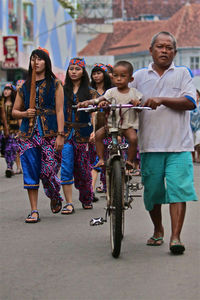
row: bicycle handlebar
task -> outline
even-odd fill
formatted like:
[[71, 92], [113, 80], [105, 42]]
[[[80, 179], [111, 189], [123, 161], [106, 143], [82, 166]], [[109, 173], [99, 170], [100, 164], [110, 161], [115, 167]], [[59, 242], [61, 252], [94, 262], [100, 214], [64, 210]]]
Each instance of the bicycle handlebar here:
[[144, 110], [153, 110], [149, 107], [138, 106], [134, 106], [131, 104], [112, 104], [110, 105], [109, 105], [105, 107], [101, 107], [90, 105], [88, 107], [84, 108], [76, 108], [78, 107], [76, 106], [73, 107], [78, 109], [76, 110], [78, 111], [93, 112], [98, 111], [102, 109], [104, 110], [109, 108], [113, 109], [111, 108], [118, 108], [116, 109], [125, 108], [129, 109]]

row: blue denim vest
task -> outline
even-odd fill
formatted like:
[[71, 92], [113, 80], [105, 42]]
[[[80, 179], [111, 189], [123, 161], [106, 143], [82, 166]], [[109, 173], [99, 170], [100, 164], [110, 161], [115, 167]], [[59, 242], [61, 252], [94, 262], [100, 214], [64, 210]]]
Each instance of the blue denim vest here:
[[[70, 135], [72, 130], [74, 131], [73, 134], [74, 137], [77, 143], [85, 143], [89, 141], [90, 134], [92, 133], [93, 129], [93, 127], [91, 123], [91, 117], [89, 113], [83, 111], [79, 112], [73, 109], [71, 105], [68, 105], [68, 100], [65, 94], [64, 101], [64, 107], [65, 125], [65, 129], [64, 127], [65, 132], [65, 136], [69, 139], [71, 135]], [[97, 97], [97, 93], [94, 89], [90, 88], [90, 92], [91, 98], [92, 99]], [[78, 98], [79, 97], [74, 96], [74, 104], [76, 104], [80, 102]]]
[[[45, 137], [54, 136], [57, 134], [57, 121], [55, 109], [55, 95], [56, 87], [57, 87], [59, 83], [60, 82], [52, 78], [48, 93], [47, 95], [46, 86], [46, 80], [45, 80], [40, 84], [39, 89], [39, 94], [38, 101], [39, 107], [36, 112], [36, 116], [40, 117], [40, 122], [42, 126], [43, 134]], [[36, 119], [36, 117], [34, 119], [34, 123], [33, 127], [29, 127], [29, 119], [27, 118], [23, 118], [20, 130], [19, 136], [23, 138], [29, 138], [33, 135]], [[23, 100], [25, 109], [26, 111], [29, 107], [30, 95], [30, 89], [29, 91], [24, 83], [20, 89], [19, 88], [19, 93]]]

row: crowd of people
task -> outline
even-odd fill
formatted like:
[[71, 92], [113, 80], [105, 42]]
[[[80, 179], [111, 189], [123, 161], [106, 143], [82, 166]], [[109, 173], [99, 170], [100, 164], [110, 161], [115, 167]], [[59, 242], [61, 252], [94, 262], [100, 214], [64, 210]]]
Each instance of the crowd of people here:
[[[84, 111], [78, 112], [76, 107], [86, 107], [90, 104], [102, 107], [107, 106], [114, 97], [119, 104], [131, 103], [135, 106], [148, 106], [153, 110], [140, 112], [130, 111], [122, 117], [119, 111], [117, 117], [120, 131], [129, 145], [126, 160], [126, 169], [134, 175], [140, 175], [140, 157], [142, 182], [144, 186], [144, 198], [145, 208], [149, 212], [154, 228], [153, 235], [147, 241], [148, 246], [162, 246], [164, 239], [164, 230], [161, 209], [162, 204], [169, 204], [171, 221], [171, 233], [169, 246], [172, 253], [182, 254], [185, 249], [180, 237], [186, 210], [186, 202], [198, 200], [194, 187], [192, 153], [194, 162], [200, 162], [200, 118], [199, 93], [195, 88], [192, 81], [191, 74], [186, 67], [175, 67], [173, 60], [177, 51], [176, 39], [170, 32], [160, 32], [151, 39], [150, 52], [153, 61], [148, 67], [134, 72], [132, 64], [127, 61], [118, 61], [114, 66], [98, 63], [93, 66], [90, 81], [84, 58], [71, 58], [67, 69], [64, 85], [57, 79], [52, 70], [51, 60], [47, 50], [40, 47], [31, 52], [27, 79], [19, 82], [17, 88], [12, 84], [6, 85], [2, 95], [0, 108], [2, 127], [0, 138], [1, 151], [5, 158], [7, 166], [5, 174], [8, 178], [23, 172], [24, 188], [27, 189], [31, 210], [24, 222], [29, 223], [36, 223], [40, 221], [38, 206], [38, 193], [40, 178], [46, 195], [50, 200], [51, 213], [72, 214], [76, 211], [72, 199], [73, 184], [79, 191], [79, 199], [83, 209], [92, 209], [94, 202], [99, 201], [94, 192], [106, 192], [105, 170], [104, 166], [109, 142], [110, 117], [105, 115], [105, 110], [90, 114]], [[96, 188], [96, 183], [99, 172], [102, 185]], [[62, 186], [65, 202], [64, 206], [60, 191]], [[16, 162], [16, 171], [12, 168]]]

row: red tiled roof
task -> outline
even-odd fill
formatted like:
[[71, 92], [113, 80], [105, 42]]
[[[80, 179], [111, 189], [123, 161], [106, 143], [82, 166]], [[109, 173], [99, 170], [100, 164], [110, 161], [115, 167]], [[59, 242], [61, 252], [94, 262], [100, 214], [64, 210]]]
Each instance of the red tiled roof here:
[[[159, 15], [161, 19], [165, 19], [170, 17], [178, 11], [182, 6], [188, 2], [188, 0], [134, 0], [124, 0], [124, 7], [126, 11], [127, 17], [128, 18], [137, 18], [139, 15], [144, 14], [150, 14]], [[113, 17], [116, 18], [120, 18], [122, 17], [121, 4], [121, 0], [113, 0]], [[200, 3], [200, 1], [198, 0], [190, 0], [190, 4], [196, 3]]]
[[105, 21], [104, 18], [89, 18], [83, 17], [85, 18], [80, 18], [76, 20], [76, 22], [78, 25], [85, 24], [104, 24]]
[[101, 52], [101, 48], [102, 49], [106, 39], [108, 38], [108, 34], [104, 33], [103, 33], [101, 34], [100, 34], [90, 42], [88, 44], [85, 48], [78, 53], [78, 56], [85, 56], [85, 55], [89, 56], [93, 56], [97, 55]]
[[104, 43], [101, 42], [102, 34], [98, 35], [95, 40], [91, 41], [79, 54], [83, 56], [96, 55], [117, 55], [138, 52], [143, 51], [147, 51], [149, 47], [152, 36], [156, 33], [160, 31], [170, 31], [176, 37], [177, 41], [178, 47], [183, 47], [200, 46], [200, 36], [199, 32], [200, 24], [200, 4], [187, 4], [182, 7], [177, 13], [168, 20], [156, 21], [138, 21], [122, 22], [118, 22], [114, 24], [114, 29], [112, 34], [104, 34]]

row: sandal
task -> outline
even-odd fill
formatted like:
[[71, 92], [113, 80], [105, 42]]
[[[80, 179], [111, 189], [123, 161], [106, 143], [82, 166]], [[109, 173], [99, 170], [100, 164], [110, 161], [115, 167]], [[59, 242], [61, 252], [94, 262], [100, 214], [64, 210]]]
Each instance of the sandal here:
[[[75, 212], [74, 205], [72, 203], [68, 203], [62, 208], [61, 213], [61, 214], [68, 215], [72, 214]], [[69, 205], [70, 207], [71, 205], [72, 209], [68, 208]]]
[[93, 209], [93, 205], [91, 204], [84, 204], [82, 203], [83, 210], [84, 209]]
[[[35, 210], [31, 211], [31, 214], [29, 214], [25, 221], [25, 223], [36, 223], [40, 221], [39, 214], [38, 210]], [[34, 212], [35, 213], [37, 214], [37, 218], [32, 216]]]
[[160, 246], [164, 243], [163, 238], [164, 237], [160, 237], [156, 238], [153, 236], [148, 240], [146, 245], [151, 246]]
[[100, 160], [99, 160], [97, 164], [94, 166], [92, 167], [95, 168], [105, 168], [105, 162]]
[[5, 171], [5, 175], [7, 178], [11, 178], [14, 174], [13, 170], [12, 169], [8, 169]]
[[99, 186], [96, 188], [96, 192], [99, 193], [104, 193], [103, 187]]
[[136, 169], [135, 171], [134, 169], [133, 176], [141, 176], [141, 172], [140, 169]]
[[53, 213], [55, 214], [60, 212], [62, 208], [62, 203], [60, 199], [57, 200], [51, 199], [50, 206], [52, 213]]
[[184, 250], [185, 252], [185, 247], [183, 243], [182, 243], [178, 240], [172, 240], [170, 243], [170, 249], [171, 253], [176, 254], [183, 254]]

